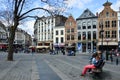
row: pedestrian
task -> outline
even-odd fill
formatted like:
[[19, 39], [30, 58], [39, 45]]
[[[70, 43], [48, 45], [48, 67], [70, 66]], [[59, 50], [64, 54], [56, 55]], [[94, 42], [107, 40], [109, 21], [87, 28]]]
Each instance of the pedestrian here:
[[95, 53], [93, 53], [89, 61], [90, 64], [94, 63], [93, 57], [94, 58], [98, 55], [97, 52]]
[[60, 50], [62, 51], [63, 55], [65, 55], [65, 53], [64, 49]]

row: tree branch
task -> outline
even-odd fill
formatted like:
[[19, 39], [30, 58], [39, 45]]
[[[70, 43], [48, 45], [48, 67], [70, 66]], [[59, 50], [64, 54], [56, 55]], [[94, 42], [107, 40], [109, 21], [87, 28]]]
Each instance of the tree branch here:
[[23, 0], [22, 4], [21, 5], [20, 10], [18, 14], [19, 17], [21, 12], [22, 12], [23, 6], [25, 2], [25, 0]]
[[19, 18], [19, 21], [29, 17], [32, 18], [38, 19], [37, 18], [39, 17], [37, 16], [27, 16]]
[[34, 8], [24, 13], [20, 16], [19, 15], [19, 20], [23, 20], [21, 18], [30, 12], [38, 9], [46, 11], [52, 15], [52, 11], [51, 13], [49, 10], [39, 7], [35, 8]]
[[16, 5], [19, 7], [22, 1], [23, 0], [19, 0], [18, 4]]

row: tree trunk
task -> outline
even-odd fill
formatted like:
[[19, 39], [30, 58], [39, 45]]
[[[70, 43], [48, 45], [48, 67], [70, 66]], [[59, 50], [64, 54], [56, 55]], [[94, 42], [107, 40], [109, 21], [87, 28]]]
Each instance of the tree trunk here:
[[16, 26], [11, 26], [10, 29], [10, 34], [8, 40], [9, 44], [8, 45], [8, 55], [7, 60], [9, 61], [13, 61], [13, 57], [14, 49], [13, 43], [14, 43], [15, 34]]

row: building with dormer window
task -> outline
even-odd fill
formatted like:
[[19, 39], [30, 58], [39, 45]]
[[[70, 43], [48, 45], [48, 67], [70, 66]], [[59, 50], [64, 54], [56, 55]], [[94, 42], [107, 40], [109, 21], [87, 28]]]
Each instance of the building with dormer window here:
[[98, 17], [92, 13], [89, 9], [85, 9], [87, 10], [84, 10], [82, 14], [76, 19], [77, 23], [77, 30], [78, 28], [77, 32], [78, 40], [77, 47], [80, 52], [85, 52], [96, 51], [97, 43], [97, 19]]
[[104, 50], [108, 51], [109, 50], [116, 49], [118, 46], [118, 19], [117, 12], [112, 9], [111, 7], [112, 3], [108, 1], [103, 4], [104, 8], [99, 14], [98, 19], [98, 28], [97, 26], [98, 30], [98, 49], [103, 51]]

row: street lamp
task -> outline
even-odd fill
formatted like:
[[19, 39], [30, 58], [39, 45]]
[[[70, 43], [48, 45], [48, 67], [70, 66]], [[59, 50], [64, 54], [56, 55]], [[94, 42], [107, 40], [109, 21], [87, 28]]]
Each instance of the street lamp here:
[[107, 39], [106, 38], [107, 45], [106, 56], [106, 60], [108, 60], [108, 44], [109, 40]]
[[101, 51], [102, 55], [101, 53], [101, 59], [103, 55], [103, 41], [104, 33], [103, 26], [103, 22], [100, 24], [101, 28], [101, 32], [100, 30], [102, 40], [101, 43]]
[[104, 37], [103, 33], [104, 35], [103, 24], [99, 25], [101, 26], [101, 32], [100, 30], [101, 34], [101, 39], [102, 37], [101, 46], [101, 51], [103, 54], [103, 35]]

